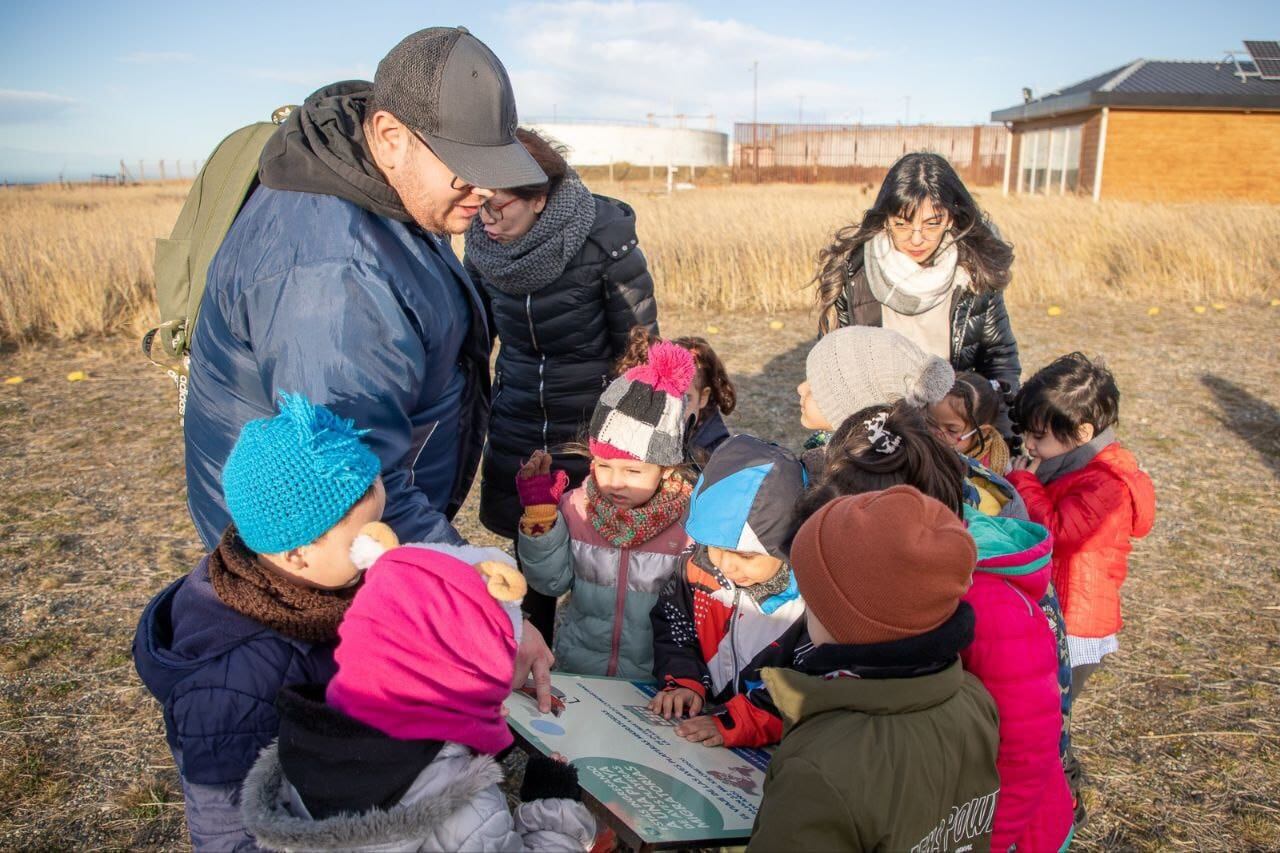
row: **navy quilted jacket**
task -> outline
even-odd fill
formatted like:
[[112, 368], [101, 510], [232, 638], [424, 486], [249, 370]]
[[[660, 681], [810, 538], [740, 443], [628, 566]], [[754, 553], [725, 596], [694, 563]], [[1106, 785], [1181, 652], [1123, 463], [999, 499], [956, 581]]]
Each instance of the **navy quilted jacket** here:
[[239, 821], [238, 788], [262, 749], [278, 735], [279, 721], [275, 705], [276, 695], [283, 686], [298, 683], [325, 683], [334, 675], [333, 645], [315, 645], [286, 637], [229, 608], [216, 595], [209, 580], [206, 558], [188, 575], [175, 581], [147, 604], [137, 629], [133, 647], [134, 663], [144, 684], [162, 705], [167, 740], [181, 774], [192, 841], [197, 849], [225, 849], [252, 846]]
[[480, 458], [488, 416], [490, 341], [483, 302], [447, 240], [424, 231], [405, 214], [397, 196], [369, 164], [360, 126], [368, 84], [351, 83], [320, 90], [278, 130], [263, 153], [259, 186], [238, 215], [212, 262], [193, 339], [185, 422], [186, 467], [189, 509], [205, 546], [212, 550], [229, 522], [220, 484], [222, 468], [245, 422], [274, 415], [279, 392], [299, 393], [370, 430], [365, 440], [380, 458], [387, 497], [386, 520], [403, 541], [462, 542], [449, 522], [464, 500]]

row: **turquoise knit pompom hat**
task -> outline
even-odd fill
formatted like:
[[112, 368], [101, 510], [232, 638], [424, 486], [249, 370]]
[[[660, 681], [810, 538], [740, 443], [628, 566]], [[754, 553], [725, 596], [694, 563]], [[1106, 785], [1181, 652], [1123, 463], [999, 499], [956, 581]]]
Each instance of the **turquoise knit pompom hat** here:
[[359, 439], [369, 430], [357, 430], [352, 420], [339, 417], [323, 405], [314, 405], [302, 395], [281, 393], [277, 416], [252, 421], [244, 425], [222, 471], [222, 484], [228, 510], [243, 542], [256, 553], [279, 553], [314, 542], [335, 526], [372, 485], [381, 470], [379, 458]]

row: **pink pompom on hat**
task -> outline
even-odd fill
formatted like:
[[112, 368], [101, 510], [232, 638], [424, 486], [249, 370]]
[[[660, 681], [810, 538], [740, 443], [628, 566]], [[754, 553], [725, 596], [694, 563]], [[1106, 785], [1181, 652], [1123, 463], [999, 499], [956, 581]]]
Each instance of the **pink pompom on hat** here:
[[337, 672], [326, 688], [326, 702], [338, 710], [399, 740], [429, 739], [461, 743], [481, 753], [496, 754], [514, 741], [499, 708], [511, 692], [517, 642], [511, 619], [491, 593], [475, 567], [448, 554], [422, 547], [406, 546], [386, 551], [374, 562], [339, 627], [339, 642], [335, 654]]
[[595, 457], [633, 459], [666, 467], [681, 464], [684, 460], [683, 434], [685, 423], [683, 398], [693, 379], [696, 368], [692, 354], [679, 345], [664, 341], [650, 347], [647, 363], [633, 367], [611, 383], [601, 396], [590, 423], [590, 451]]

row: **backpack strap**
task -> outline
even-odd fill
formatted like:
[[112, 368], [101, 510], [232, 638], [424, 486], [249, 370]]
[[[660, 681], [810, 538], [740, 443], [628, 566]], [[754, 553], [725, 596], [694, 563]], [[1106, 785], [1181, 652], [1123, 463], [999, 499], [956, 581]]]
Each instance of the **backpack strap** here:
[[282, 106], [273, 113], [271, 122], [259, 122], [238, 129], [220, 142], [203, 166], [192, 185], [169, 238], [157, 239], [153, 271], [161, 323], [145, 332], [140, 345], [145, 356], [168, 373], [178, 386], [180, 414], [184, 408], [191, 342], [206, 284], [209, 265], [242, 207], [257, 186], [259, 161], [264, 145], [294, 108]]

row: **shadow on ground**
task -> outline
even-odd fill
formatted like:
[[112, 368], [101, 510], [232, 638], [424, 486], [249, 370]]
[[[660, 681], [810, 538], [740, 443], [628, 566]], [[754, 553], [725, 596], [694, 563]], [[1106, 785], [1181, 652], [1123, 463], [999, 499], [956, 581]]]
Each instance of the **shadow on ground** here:
[[1221, 412], [1217, 417], [1218, 421], [1253, 448], [1274, 475], [1280, 480], [1280, 410], [1233, 382], [1212, 374], [1202, 374], [1201, 381], [1211, 393]]
[[809, 432], [801, 427], [799, 420], [799, 399], [796, 388], [805, 379], [805, 360], [814, 340], [806, 339], [770, 357], [757, 372], [740, 372], [733, 375], [739, 403], [733, 418], [734, 432], [750, 432], [759, 437], [797, 449]]

